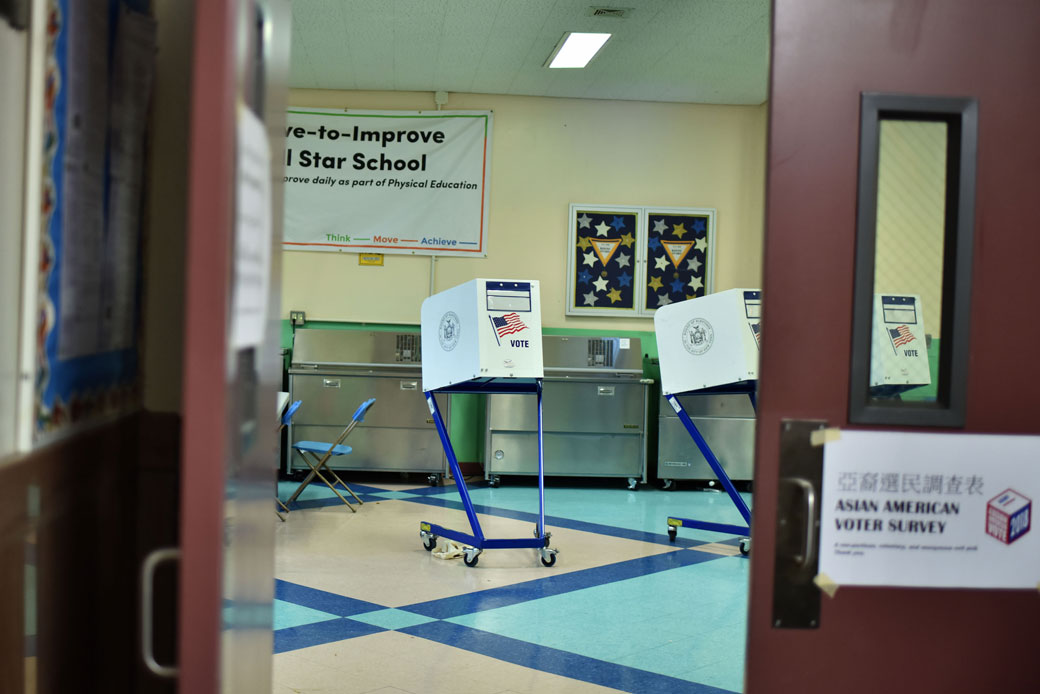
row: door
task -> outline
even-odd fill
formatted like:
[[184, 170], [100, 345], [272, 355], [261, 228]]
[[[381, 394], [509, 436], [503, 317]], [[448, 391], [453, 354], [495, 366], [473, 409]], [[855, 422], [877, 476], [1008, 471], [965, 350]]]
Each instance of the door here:
[[764, 282], [765, 317], [757, 442], [746, 692], [939, 692], [1040, 691], [1040, 670], [1036, 658], [1036, 625], [1040, 623], [1040, 604], [1035, 591], [940, 590], [896, 588], [840, 588], [833, 598], [820, 597], [818, 622], [803, 629], [773, 625], [776, 538], [783, 420], [824, 420], [831, 427], [849, 427], [859, 136], [861, 92], [881, 92], [975, 98], [978, 104], [978, 136], [969, 342], [962, 432], [1040, 433], [1040, 405], [1030, 392], [1040, 375], [1035, 349], [1040, 330], [1035, 320], [1023, 319], [1005, 299], [1018, 295], [1035, 297], [1035, 265], [1040, 253], [1036, 191], [1040, 189], [1040, 94], [1035, 87], [1040, 68], [1040, 4], [1029, 0], [980, 3], [975, 0], [778, 0], [774, 2]]
[[[264, 140], [270, 151], [282, 151], [278, 139], [284, 123], [290, 17], [285, 0], [222, 0], [195, 4], [195, 41], [190, 139], [188, 234], [186, 263], [179, 591], [178, 598], [178, 691], [198, 694], [213, 692], [257, 692], [269, 690], [272, 637], [274, 488], [277, 465], [275, 396], [281, 383], [281, 359], [278, 343], [281, 226], [280, 163], [262, 155]], [[265, 230], [261, 220], [267, 215], [271, 225]], [[267, 245], [266, 259], [257, 243]]]

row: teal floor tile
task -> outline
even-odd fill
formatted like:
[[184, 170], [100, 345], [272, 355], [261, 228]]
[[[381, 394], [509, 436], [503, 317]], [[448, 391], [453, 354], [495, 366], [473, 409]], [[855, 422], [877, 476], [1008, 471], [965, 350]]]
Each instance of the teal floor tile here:
[[316, 623], [333, 619], [339, 619], [338, 615], [328, 613], [276, 599], [274, 599], [274, 630], [282, 629]]
[[351, 616], [351, 619], [387, 629], [392, 630], [423, 624], [438, 620], [399, 609], [390, 608]]

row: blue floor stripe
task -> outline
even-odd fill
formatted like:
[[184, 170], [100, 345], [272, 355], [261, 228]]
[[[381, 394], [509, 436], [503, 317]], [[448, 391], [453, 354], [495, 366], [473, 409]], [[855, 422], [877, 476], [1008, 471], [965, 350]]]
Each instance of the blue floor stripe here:
[[400, 629], [401, 632], [522, 666], [623, 691], [641, 694], [730, 694], [726, 690], [620, 665], [487, 632], [446, 622], [439, 621]]
[[378, 610], [385, 609], [386, 606], [355, 599], [277, 579], [275, 579], [275, 598], [281, 600], [342, 617]]
[[[551, 531], [553, 527], [564, 528], [657, 544], [670, 545], [680, 548], [698, 547], [709, 542], [678, 537], [673, 544], [666, 533], [653, 533], [555, 516], [546, 515], [546, 527]], [[538, 519], [538, 513], [518, 511], [490, 506], [474, 504], [474, 509], [477, 513], [536, 523]], [[465, 506], [459, 501], [441, 498], [410, 498], [403, 501], [463, 511]], [[662, 518], [662, 528], [666, 524]]]
[[723, 558], [723, 556], [704, 552], [680, 550], [562, 574], [557, 574], [516, 584], [400, 607], [401, 609], [437, 619], [444, 619], [502, 607], [570, 592]]
[[384, 628], [371, 625], [344, 617], [305, 625], [281, 629], [274, 632], [274, 650], [275, 654], [343, 640], [385, 631]]

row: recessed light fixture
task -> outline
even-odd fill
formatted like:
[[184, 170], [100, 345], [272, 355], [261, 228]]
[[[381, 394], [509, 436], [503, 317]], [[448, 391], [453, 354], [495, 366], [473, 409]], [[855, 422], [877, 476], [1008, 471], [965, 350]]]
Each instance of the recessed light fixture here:
[[594, 33], [566, 32], [546, 61], [547, 68], [584, 68], [592, 59], [611, 36], [609, 33]]

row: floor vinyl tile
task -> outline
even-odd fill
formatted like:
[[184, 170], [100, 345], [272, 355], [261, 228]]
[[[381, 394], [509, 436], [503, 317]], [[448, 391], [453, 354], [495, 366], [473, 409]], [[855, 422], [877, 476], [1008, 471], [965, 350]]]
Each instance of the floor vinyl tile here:
[[[457, 559], [439, 559], [422, 547], [418, 532], [420, 520], [467, 533], [471, 529], [454, 484], [432, 487], [392, 477], [356, 481], [343, 477], [366, 502], [353, 514], [326, 489], [311, 484], [285, 522], [276, 524], [274, 691], [410, 694], [603, 694], [609, 692], [704, 694], [742, 691], [749, 561], [736, 549], [737, 536], [680, 529], [677, 543], [669, 542], [665, 529], [668, 515], [738, 524], [740, 517], [727, 495], [689, 490], [669, 492], [646, 488], [636, 492], [593, 485], [550, 484], [546, 490], [546, 528], [552, 535], [549, 545], [560, 550], [555, 567], [543, 567], [535, 549], [484, 550], [474, 568]], [[530, 538], [537, 520], [537, 487], [512, 481], [494, 489], [476, 479], [470, 490], [485, 538]], [[284, 499], [296, 484], [281, 482]]]

